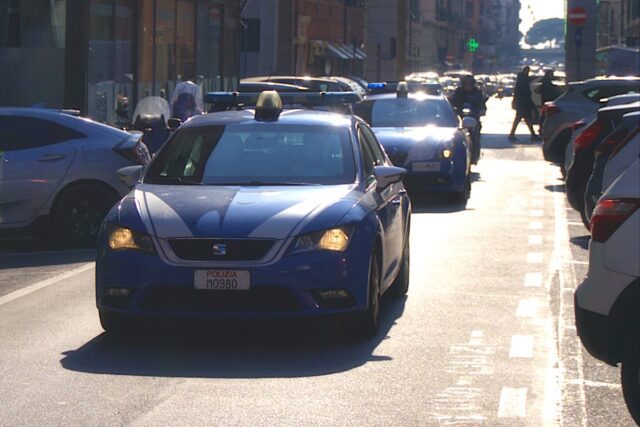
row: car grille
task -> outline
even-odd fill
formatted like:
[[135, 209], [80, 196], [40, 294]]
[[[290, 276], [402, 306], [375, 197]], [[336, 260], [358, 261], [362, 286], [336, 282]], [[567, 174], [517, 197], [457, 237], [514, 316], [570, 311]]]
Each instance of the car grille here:
[[[274, 244], [275, 240], [255, 239], [232, 239], [192, 238], [190, 239], [169, 239], [169, 243], [176, 256], [181, 259], [191, 261], [252, 261], [259, 260], [265, 257]], [[214, 253], [214, 247], [216, 244], [219, 248], [224, 246], [225, 250], [222, 252]]]
[[285, 287], [272, 287], [242, 291], [220, 291], [198, 290], [183, 287], [171, 286], [156, 286], [145, 293], [141, 303], [142, 309], [179, 311], [189, 311], [226, 312], [242, 313], [281, 312], [296, 312], [300, 310], [300, 306], [295, 296]]

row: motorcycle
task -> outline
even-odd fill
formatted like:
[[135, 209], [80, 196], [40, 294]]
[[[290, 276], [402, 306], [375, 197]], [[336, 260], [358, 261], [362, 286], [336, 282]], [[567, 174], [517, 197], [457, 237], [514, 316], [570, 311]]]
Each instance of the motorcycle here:
[[142, 98], [138, 103], [132, 117], [132, 129], [143, 132], [143, 141], [147, 146], [152, 155], [158, 150], [170, 134], [171, 130], [169, 125], [169, 121], [171, 114], [168, 101], [161, 97], [155, 96]]
[[[468, 103], [464, 103], [461, 110], [457, 111], [458, 115], [462, 118], [467, 117], [472, 117], [477, 121], [477, 125], [471, 132], [472, 147], [471, 148], [471, 164], [477, 164], [481, 154], [481, 130], [482, 126], [480, 118], [486, 114], [486, 109], [473, 109], [472, 105]], [[486, 96], [484, 100], [486, 103]]]
[[496, 92], [498, 99], [503, 99], [504, 95], [504, 88], [501, 86], [499, 86], [496, 91]]

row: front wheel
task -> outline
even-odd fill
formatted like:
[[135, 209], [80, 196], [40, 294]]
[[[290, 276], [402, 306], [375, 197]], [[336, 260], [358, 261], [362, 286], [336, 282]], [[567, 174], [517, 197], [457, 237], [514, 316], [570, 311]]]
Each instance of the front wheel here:
[[629, 411], [636, 424], [640, 425], [640, 359], [640, 353], [638, 349], [638, 337], [636, 336], [630, 340], [629, 347], [625, 353], [622, 364], [621, 373], [621, 379], [624, 398]]
[[380, 291], [380, 266], [378, 254], [375, 250], [371, 257], [370, 262], [369, 274], [368, 305], [366, 311], [358, 314], [353, 318], [346, 320], [343, 326], [348, 335], [358, 340], [371, 339], [377, 336], [379, 328], [379, 318], [381, 298]]
[[117, 313], [115, 313], [99, 310], [99, 319], [102, 327], [108, 335], [115, 337], [125, 337], [134, 335], [139, 329], [139, 325], [137, 321], [131, 317]]
[[409, 288], [410, 268], [410, 249], [409, 234], [407, 233], [405, 240], [403, 253], [403, 257], [401, 261], [402, 265], [390, 289], [393, 296], [399, 298], [405, 296], [407, 293]]

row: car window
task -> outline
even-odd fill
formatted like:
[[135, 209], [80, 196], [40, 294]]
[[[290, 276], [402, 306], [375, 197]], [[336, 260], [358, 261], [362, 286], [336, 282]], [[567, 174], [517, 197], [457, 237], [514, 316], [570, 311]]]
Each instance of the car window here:
[[610, 97], [627, 93], [638, 93], [637, 81], [633, 83], [607, 86], [597, 88], [593, 88], [585, 91], [583, 93], [584, 96], [593, 102], [597, 102], [603, 98], [610, 98]]
[[368, 100], [356, 105], [354, 112], [373, 127], [420, 127], [428, 125], [433, 125], [447, 127], [457, 127], [457, 120], [448, 102], [440, 99], [418, 98], [384, 98], [386, 99]]
[[220, 125], [185, 128], [179, 131], [157, 155], [145, 177], [145, 182], [161, 184], [249, 185], [308, 184], [336, 185], [355, 182], [355, 163], [348, 128], [335, 126], [262, 124], [260, 125]]
[[363, 170], [368, 185], [374, 180], [373, 176], [374, 168], [376, 165], [376, 160], [366, 139], [360, 128], [358, 131], [358, 137], [360, 149], [362, 154]]
[[373, 156], [375, 166], [380, 166], [385, 164], [385, 155], [373, 133], [368, 127], [364, 126], [360, 126], [359, 129], [361, 132], [365, 142]]
[[86, 135], [69, 128], [47, 120], [38, 118], [17, 116], [0, 116], [0, 134], [3, 136], [0, 139], [0, 150], [5, 151], [11, 151], [31, 149], [59, 143], [70, 140], [86, 138]]

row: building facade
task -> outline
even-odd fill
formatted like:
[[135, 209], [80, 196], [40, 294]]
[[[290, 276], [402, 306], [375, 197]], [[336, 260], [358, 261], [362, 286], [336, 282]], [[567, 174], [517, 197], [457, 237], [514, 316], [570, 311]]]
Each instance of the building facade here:
[[239, 77], [240, 0], [48, 0], [36, 2], [29, 0], [0, 0], [0, 69], [4, 70], [0, 83], [0, 105], [26, 106], [40, 104], [53, 108], [74, 108], [96, 120], [112, 124], [123, 123], [129, 120], [137, 101], [148, 96], [161, 96], [169, 99], [176, 84], [183, 80], [193, 80], [202, 86], [204, 91], [234, 88]]
[[291, 75], [354, 75], [361, 76], [363, 71], [365, 34], [365, 2], [361, 0], [276, 0], [270, 1], [248, 0], [242, 10], [243, 40], [241, 44], [241, 72], [243, 76], [272, 75], [280, 74]]

